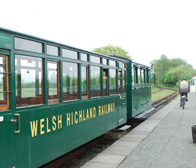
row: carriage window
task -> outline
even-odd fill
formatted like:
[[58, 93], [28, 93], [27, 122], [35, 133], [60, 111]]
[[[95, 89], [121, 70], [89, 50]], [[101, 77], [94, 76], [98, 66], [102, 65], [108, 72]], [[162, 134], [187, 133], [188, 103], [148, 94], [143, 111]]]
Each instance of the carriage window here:
[[49, 104], [54, 103], [56, 103], [60, 101], [60, 90], [59, 73], [59, 63], [57, 62], [48, 61], [47, 64], [48, 80], [48, 102]]
[[40, 53], [43, 53], [43, 47], [42, 43], [37, 42], [25, 39], [17, 38], [16, 36], [15, 41], [15, 48], [17, 49], [29, 51]]
[[122, 75], [122, 71], [119, 71], [118, 74], [118, 84], [119, 90], [119, 94], [122, 94], [123, 80]]
[[149, 75], [150, 72], [148, 68], [146, 71], [146, 75], [147, 83], [150, 83], [150, 73]]
[[108, 69], [103, 69], [103, 94], [104, 96], [108, 96]]
[[8, 71], [8, 57], [6, 56], [0, 55], [0, 110], [5, 110], [9, 108], [9, 95], [8, 90], [9, 92], [9, 88], [8, 73], [7, 75]]
[[114, 61], [110, 60], [109, 63], [110, 66], [116, 66], [116, 61]]
[[82, 54], [79, 56], [81, 56], [81, 60], [84, 61], [88, 61], [87, 56], [87, 54], [80, 53]]
[[15, 58], [15, 68], [16, 84], [15, 82], [16, 88], [16, 105], [17, 107], [26, 106], [32, 105], [43, 104], [43, 74], [42, 59], [40, 58], [31, 57], [27, 56], [16, 55]]
[[110, 94], [113, 95], [111, 94], [116, 94], [117, 92], [117, 87], [116, 78], [117, 74], [116, 76], [116, 70], [115, 69], [111, 69], [109, 70], [110, 84]]
[[63, 99], [64, 101], [69, 100], [77, 99], [79, 98], [78, 93], [78, 65], [75, 63], [73, 63], [63, 62]]
[[120, 62], [119, 63], [119, 68], [124, 68], [124, 63]]
[[132, 66], [132, 84], [134, 85], [136, 83], [135, 76], [135, 68], [136, 67]]
[[124, 71], [124, 81], [123, 79], [124, 85], [124, 93], [126, 93], [126, 71]]
[[91, 95], [92, 97], [101, 96], [101, 88], [100, 73], [100, 67], [91, 66]]
[[74, 51], [65, 49], [62, 49], [62, 56], [68, 58], [74, 59], [78, 59], [78, 53]]
[[48, 45], [47, 46], [47, 54], [52, 55], [58, 56], [59, 54], [59, 48], [54, 46]]
[[102, 60], [102, 64], [105, 65], [107, 65], [107, 59], [103, 58]]
[[145, 72], [142, 68], [141, 71], [141, 83], [145, 83], [145, 75], [144, 74]]
[[138, 83], [141, 84], [141, 70], [142, 69], [138, 68]]
[[133, 68], [135, 69], [135, 74], [134, 72], [135, 77], [134, 80], [135, 78], [135, 83], [139, 84], [138, 83], [138, 75], [139, 71], [138, 73], [138, 67]]
[[144, 78], [143, 83], [146, 83], [146, 69], [143, 69], [143, 80]]
[[88, 71], [88, 67], [86, 66], [81, 66], [81, 89], [82, 99], [85, 99], [89, 97], [89, 91], [88, 93], [89, 85]]
[[100, 57], [91, 56], [91, 62], [96, 63], [100, 63]]

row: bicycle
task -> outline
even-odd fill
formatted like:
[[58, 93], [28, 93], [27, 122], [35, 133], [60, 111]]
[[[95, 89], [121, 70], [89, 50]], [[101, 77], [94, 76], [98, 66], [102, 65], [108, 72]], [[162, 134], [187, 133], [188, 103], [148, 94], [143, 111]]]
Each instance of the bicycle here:
[[186, 96], [184, 95], [182, 96], [181, 97], [181, 104], [183, 109], [184, 109], [186, 100]]

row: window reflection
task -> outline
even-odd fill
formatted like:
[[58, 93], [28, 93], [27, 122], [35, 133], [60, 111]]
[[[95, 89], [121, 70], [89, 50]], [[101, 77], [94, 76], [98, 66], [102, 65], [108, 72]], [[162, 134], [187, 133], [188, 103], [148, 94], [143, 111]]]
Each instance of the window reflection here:
[[52, 55], [58, 56], [59, 54], [58, 47], [53, 46], [49, 45], [47, 45], [47, 54]]
[[150, 83], [150, 70], [148, 68], [146, 71], [146, 75], [147, 83]]
[[69, 100], [77, 99], [79, 98], [78, 95], [78, 65], [75, 63], [73, 63], [63, 62], [63, 99], [64, 101]]
[[132, 84], [133, 86], [136, 82], [135, 75], [135, 68], [136, 67], [132, 66]]
[[124, 63], [120, 62], [119, 63], [119, 68], [124, 68]]
[[83, 61], [87, 61], [87, 54], [85, 54], [81, 53], [81, 60]]
[[145, 69], [143, 69], [142, 72], [143, 83], [146, 83], [146, 77], [145, 73], [146, 73]]
[[107, 59], [103, 58], [102, 59], [102, 63], [103, 65], [107, 65]]
[[136, 69], [138, 70], [138, 83], [141, 84], [141, 69], [140, 68]]
[[116, 66], [116, 61], [110, 60], [109, 62], [110, 66]]
[[78, 53], [74, 51], [65, 49], [62, 49], [62, 56], [68, 58], [74, 59], [78, 59]]
[[19, 38], [16, 37], [15, 40], [15, 48], [17, 49], [29, 51], [40, 53], [44, 52], [43, 51], [42, 43], [37, 42], [25, 39]]
[[38, 58], [26, 56], [16, 55], [15, 58], [15, 71], [16, 77], [15, 75], [16, 80], [16, 84], [15, 82], [16, 88], [16, 105], [17, 107], [24, 106], [40, 104], [43, 104], [43, 83], [42, 66], [41, 67], [38, 65], [42, 65], [42, 60], [41, 58]]
[[123, 80], [122, 75], [122, 71], [119, 71], [118, 74], [118, 82], [119, 90], [119, 94], [122, 94]]
[[88, 92], [89, 87], [89, 83], [88, 80], [89, 82], [88, 75], [88, 67], [86, 66], [81, 66], [81, 87], [82, 99], [85, 99], [89, 97], [89, 90]]
[[100, 63], [100, 57], [92, 56], [91, 57], [91, 62], [96, 63]]
[[60, 85], [59, 78], [59, 63], [50, 61], [49, 60], [47, 64], [48, 80], [48, 103], [55, 103], [60, 101], [60, 88], [59, 83]]
[[126, 93], [126, 71], [124, 71], [124, 81], [123, 79], [124, 85], [123, 83], [124, 87], [124, 93]]
[[103, 69], [103, 94], [104, 96], [108, 96], [108, 69]]
[[112, 95], [113, 94], [117, 94], [117, 90], [116, 77], [116, 70], [114, 69], [110, 69], [109, 76], [110, 74], [110, 94]]
[[5, 110], [9, 108], [9, 95], [8, 90], [9, 92], [9, 88], [8, 73], [7, 75], [8, 69], [8, 60], [7, 56], [0, 55], [0, 110]]
[[91, 66], [91, 95], [92, 97], [101, 96], [101, 90], [100, 75], [100, 67]]

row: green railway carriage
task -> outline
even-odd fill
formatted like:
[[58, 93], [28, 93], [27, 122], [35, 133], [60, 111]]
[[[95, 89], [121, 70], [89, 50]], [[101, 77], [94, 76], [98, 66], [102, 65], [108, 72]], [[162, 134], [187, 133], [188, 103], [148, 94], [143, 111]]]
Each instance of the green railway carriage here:
[[128, 118], [130, 118], [134, 117], [143, 112], [151, 108], [151, 93], [150, 74], [150, 68], [141, 64], [134, 62], [130, 63], [132, 64], [128, 64], [127, 69], [128, 74], [127, 79], [127, 102]]
[[[13, 167], [17, 168], [27, 167], [31, 168], [40, 166], [78, 147], [120, 125], [126, 123], [128, 117], [133, 117], [139, 113], [150, 107], [150, 100], [149, 92], [150, 88], [149, 79], [149, 71], [147, 67], [143, 66], [144, 71], [143, 73], [144, 77], [136, 71], [135, 75], [138, 81], [134, 86], [132, 83], [132, 71], [133, 65], [138, 65], [141, 70], [141, 65], [136, 63], [132, 64], [131, 60], [123, 59], [118, 57], [106, 56], [50, 41], [34, 37], [5, 29], [0, 28], [0, 136], [0, 159], [0, 167]], [[140, 101], [144, 104], [148, 101], [148, 103], [141, 108]], [[147, 98], [142, 98], [144, 94]], [[143, 82], [139, 82], [140, 78]]]

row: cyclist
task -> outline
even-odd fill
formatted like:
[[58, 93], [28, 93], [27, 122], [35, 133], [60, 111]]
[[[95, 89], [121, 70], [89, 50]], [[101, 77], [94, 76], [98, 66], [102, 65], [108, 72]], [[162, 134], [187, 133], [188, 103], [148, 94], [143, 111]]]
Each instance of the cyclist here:
[[[190, 91], [189, 87], [189, 83], [185, 80], [187, 79], [183, 79], [182, 82], [180, 82], [179, 90], [181, 97], [184, 95], [186, 96], [186, 101], [188, 101], [188, 92]], [[182, 107], [182, 103], [180, 98], [180, 107]]]

